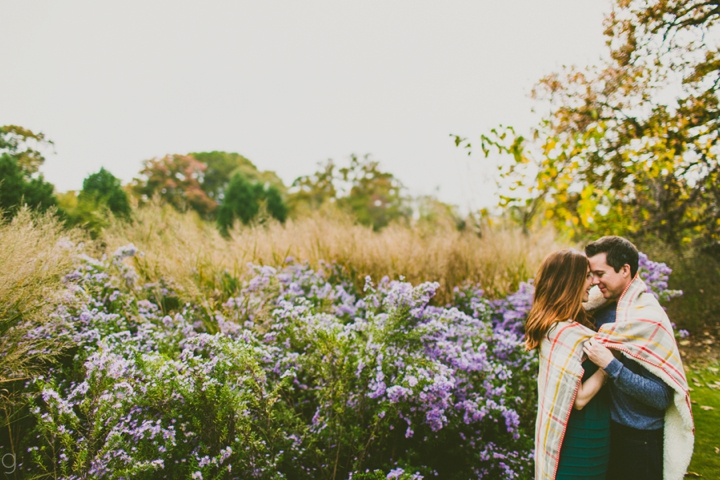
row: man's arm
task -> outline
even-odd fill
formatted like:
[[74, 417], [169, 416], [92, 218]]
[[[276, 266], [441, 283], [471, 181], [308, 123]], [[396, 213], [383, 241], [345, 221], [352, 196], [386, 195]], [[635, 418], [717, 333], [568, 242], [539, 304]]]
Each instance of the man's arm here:
[[667, 408], [672, 400], [672, 389], [661, 380], [649, 372], [647, 377], [633, 372], [618, 360], [614, 358], [604, 369], [617, 387], [626, 394], [644, 404], [662, 411]]
[[621, 391], [642, 403], [657, 409], [663, 410], [668, 407], [672, 399], [672, 389], [661, 380], [648, 372], [648, 378], [632, 371], [615, 358], [610, 350], [600, 343], [593, 340], [587, 340], [583, 346], [583, 350], [591, 361], [606, 371], [614, 383]]

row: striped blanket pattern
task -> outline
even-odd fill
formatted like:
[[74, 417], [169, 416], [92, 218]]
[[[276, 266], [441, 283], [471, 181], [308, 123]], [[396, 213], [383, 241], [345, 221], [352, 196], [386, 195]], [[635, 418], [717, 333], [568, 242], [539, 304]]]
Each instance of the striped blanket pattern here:
[[573, 321], [562, 321], [550, 329], [540, 344], [539, 352], [538, 399], [538, 410], [535, 435], [535, 480], [554, 480], [559, 461], [560, 451], [568, 421], [584, 371], [581, 366], [583, 354], [582, 347], [583, 343], [594, 336], [596, 332]]
[[666, 409], [664, 439], [664, 480], [682, 480], [691, 459], [694, 439], [694, 428], [687, 380], [669, 319], [655, 297], [649, 293], [644, 282], [637, 275], [620, 298], [617, 308], [616, 322], [604, 325], [597, 334], [581, 325], [571, 321], [560, 322], [550, 330], [540, 345], [540, 366], [538, 378], [539, 401], [536, 427], [535, 480], [554, 480], [559, 460], [559, 455], [567, 424], [582, 376], [582, 342], [594, 336], [609, 348], [619, 351], [641, 364], [671, 387], [674, 392], [673, 403]]

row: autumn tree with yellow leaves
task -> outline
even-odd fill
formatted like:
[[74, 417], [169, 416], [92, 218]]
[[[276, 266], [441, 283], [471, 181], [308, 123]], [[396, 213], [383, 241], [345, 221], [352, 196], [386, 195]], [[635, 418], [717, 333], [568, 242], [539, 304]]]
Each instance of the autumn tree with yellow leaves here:
[[[720, 166], [718, 162], [720, 117], [718, 93], [720, 86], [720, 1], [640, 0], [615, 0], [611, 13], [605, 19], [608, 52], [607, 61], [595, 67], [571, 68], [546, 76], [536, 86], [532, 95], [549, 107], [543, 121], [530, 135], [522, 136], [511, 128], [498, 128], [481, 137], [479, 145], [486, 156], [499, 151], [507, 161], [500, 166], [501, 205], [511, 210], [526, 229], [539, 217], [572, 231], [576, 237], [612, 233], [635, 237], [653, 237], [675, 247], [691, 244], [712, 249], [720, 245]], [[472, 151], [476, 145], [464, 138], [454, 137], [457, 145]]]

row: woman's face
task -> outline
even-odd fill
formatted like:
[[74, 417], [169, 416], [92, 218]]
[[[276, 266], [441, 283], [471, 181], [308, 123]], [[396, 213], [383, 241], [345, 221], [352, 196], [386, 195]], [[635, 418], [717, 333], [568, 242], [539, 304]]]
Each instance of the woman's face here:
[[593, 281], [593, 274], [588, 266], [585, 282], [584, 285], [584, 290], [582, 300], [583, 298], [583, 302], [587, 302], [589, 299], [589, 290], [591, 289]]

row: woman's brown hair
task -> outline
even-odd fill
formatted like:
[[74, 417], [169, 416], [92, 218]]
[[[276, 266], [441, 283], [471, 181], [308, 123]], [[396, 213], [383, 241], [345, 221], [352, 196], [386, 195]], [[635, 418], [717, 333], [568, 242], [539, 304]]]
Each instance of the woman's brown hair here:
[[587, 278], [589, 267], [589, 261], [583, 253], [573, 249], [556, 251], [550, 254], [543, 260], [534, 281], [535, 288], [533, 305], [528, 315], [525, 327], [525, 342], [527, 350], [532, 350], [538, 347], [543, 337], [555, 323], [567, 320], [574, 320], [593, 329], [582, 306], [585, 282]]

